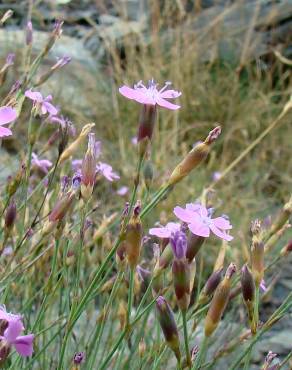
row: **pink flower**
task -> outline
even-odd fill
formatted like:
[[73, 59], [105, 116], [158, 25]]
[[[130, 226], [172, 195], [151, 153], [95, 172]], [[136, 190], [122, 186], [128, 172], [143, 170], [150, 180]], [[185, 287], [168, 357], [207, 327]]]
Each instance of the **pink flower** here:
[[21, 336], [19, 335], [24, 329], [22, 322], [18, 319], [14, 320], [12, 320], [8, 322], [8, 326], [6, 330], [4, 331], [4, 335], [0, 337], [0, 338], [5, 344], [9, 346], [9, 347], [14, 346], [16, 350], [20, 355], [24, 357], [31, 356], [33, 352], [33, 345], [34, 335], [32, 334]]
[[99, 162], [96, 168], [97, 172], [102, 174], [105, 178], [111, 182], [115, 180], [121, 179], [120, 178], [120, 176], [116, 173], [115, 173], [110, 165], [105, 163]]
[[125, 196], [128, 192], [129, 188], [127, 186], [123, 186], [121, 187], [117, 190], [117, 194], [121, 196]]
[[24, 93], [26, 97], [32, 100], [37, 113], [43, 115], [47, 114], [48, 113], [53, 116], [57, 115], [58, 111], [56, 107], [51, 104], [52, 97], [53, 96], [49, 95], [45, 98], [43, 98], [42, 94], [39, 92], [33, 92], [32, 90], [28, 90]]
[[181, 225], [178, 223], [170, 222], [163, 226], [155, 228], [151, 228], [149, 231], [149, 234], [161, 238], [170, 238], [170, 237], [181, 229]]
[[4, 305], [0, 305], [0, 320], [4, 320], [8, 322], [15, 320], [21, 320], [21, 315], [17, 314], [8, 313], [6, 310], [6, 307]]
[[48, 160], [44, 159], [42, 160], [38, 158], [37, 154], [33, 153], [32, 154], [32, 167], [36, 168], [40, 170], [45, 174], [47, 174], [49, 170], [49, 169], [52, 165], [52, 162]]
[[10, 107], [6, 106], [2, 106], [1, 108], [0, 106], [0, 137], [10, 136], [12, 135], [12, 131], [9, 129], [5, 127], [1, 127], [4, 125], [13, 121], [17, 118], [17, 114], [16, 110]]
[[172, 110], [177, 110], [181, 106], [170, 103], [167, 99], [171, 99], [179, 97], [181, 94], [181, 92], [169, 89], [167, 90], [168, 86], [172, 84], [170, 82], [166, 82], [163, 88], [159, 90], [157, 88], [158, 86], [153, 79], [148, 82], [148, 87], [145, 86], [141, 80], [132, 88], [125, 85], [119, 88], [119, 92], [124, 96], [129, 99], [134, 100], [139, 103], [146, 105], [158, 105], [164, 108]]
[[210, 230], [217, 236], [227, 241], [230, 241], [234, 238], [225, 231], [232, 229], [232, 225], [230, 223], [226, 218], [222, 217], [217, 217], [212, 219], [210, 214], [211, 212], [207, 210], [207, 208], [200, 204], [187, 204], [185, 209], [178, 206], [174, 208], [174, 214], [182, 221], [187, 223], [190, 231], [195, 235], [203, 237], [210, 237]]

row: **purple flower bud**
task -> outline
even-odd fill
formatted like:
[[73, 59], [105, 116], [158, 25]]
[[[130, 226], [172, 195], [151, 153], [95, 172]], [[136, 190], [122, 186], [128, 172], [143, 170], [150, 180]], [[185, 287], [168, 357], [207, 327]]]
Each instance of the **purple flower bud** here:
[[183, 259], [186, 257], [187, 243], [187, 239], [185, 233], [182, 232], [182, 231], [178, 231], [171, 235], [170, 241], [173, 252], [174, 255], [176, 259], [181, 260], [179, 259]]
[[219, 270], [214, 272], [213, 272], [208, 279], [203, 289], [204, 295], [208, 296], [208, 297], [212, 295], [221, 281], [222, 279], [222, 269]]
[[77, 354], [76, 352], [73, 358], [73, 363], [77, 365], [82, 364], [80, 363], [84, 362], [85, 358], [85, 352], [78, 352]]
[[32, 23], [30, 20], [27, 24], [26, 31], [26, 45], [31, 45], [33, 40], [33, 28]]
[[255, 291], [255, 283], [252, 275], [249, 269], [245, 263], [241, 271], [241, 285], [243, 297], [245, 302], [252, 302], [254, 301]]
[[141, 210], [141, 201], [139, 200], [137, 200], [136, 205], [135, 204], [133, 212], [134, 216], [138, 217], [137, 216], [140, 214]]
[[13, 226], [15, 222], [17, 212], [16, 205], [13, 199], [7, 208], [7, 209], [5, 217], [5, 227], [9, 229], [11, 229]]
[[9, 66], [13, 65], [14, 64], [15, 54], [13, 53], [9, 53], [6, 58], [6, 65]]

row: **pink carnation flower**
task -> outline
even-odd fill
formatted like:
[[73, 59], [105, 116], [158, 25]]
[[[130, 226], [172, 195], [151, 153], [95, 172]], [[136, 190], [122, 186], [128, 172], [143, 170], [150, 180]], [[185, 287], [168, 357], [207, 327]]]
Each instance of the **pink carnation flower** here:
[[21, 320], [22, 316], [18, 314], [14, 314], [7, 312], [6, 307], [4, 305], [0, 305], [0, 320], [4, 320], [8, 322], [15, 320]]
[[171, 99], [179, 97], [181, 94], [181, 92], [175, 90], [167, 89], [171, 82], [166, 82], [164, 86], [159, 90], [157, 89], [158, 85], [153, 79], [148, 82], [148, 87], [145, 86], [141, 80], [132, 88], [125, 85], [119, 88], [119, 92], [124, 96], [129, 99], [134, 100], [139, 103], [147, 105], [158, 105], [164, 108], [172, 110], [176, 110], [180, 108], [180, 106], [169, 102], [169, 101], [165, 99]]
[[128, 193], [129, 189], [127, 186], [123, 186], [121, 187], [117, 190], [117, 194], [121, 196], [124, 196]]
[[161, 238], [170, 238], [170, 237], [181, 229], [181, 225], [178, 223], [170, 222], [163, 226], [155, 228], [151, 228], [149, 231], [149, 234]]
[[52, 162], [46, 159], [39, 159], [39, 158], [36, 153], [32, 153], [32, 167], [36, 168], [43, 172], [45, 174], [47, 174], [49, 170], [49, 169], [52, 165]]
[[182, 221], [187, 223], [190, 231], [195, 235], [203, 237], [210, 237], [210, 230], [218, 237], [227, 241], [230, 241], [234, 238], [225, 231], [232, 229], [232, 225], [230, 223], [226, 218], [222, 217], [211, 218], [210, 212], [208, 212], [207, 208], [200, 204], [187, 204], [185, 209], [178, 206], [174, 208], [174, 214]]
[[17, 114], [16, 110], [10, 107], [6, 106], [2, 106], [1, 108], [0, 106], [0, 137], [10, 136], [12, 135], [12, 131], [9, 129], [5, 127], [2, 126], [13, 121], [17, 118]]
[[58, 111], [57, 108], [50, 103], [52, 99], [52, 95], [48, 95], [45, 99], [40, 92], [33, 92], [32, 90], [28, 90], [25, 92], [25, 96], [33, 101], [34, 106], [39, 114], [44, 115], [48, 113], [53, 116], [57, 115]]
[[112, 182], [112, 181], [120, 179], [120, 176], [116, 173], [113, 170], [112, 166], [109, 166], [111, 165], [105, 163], [99, 162], [96, 168], [97, 172], [97, 173], [101, 173], [108, 181]]
[[24, 357], [31, 356], [33, 352], [33, 345], [34, 335], [32, 334], [21, 336], [19, 335], [24, 329], [22, 322], [18, 319], [14, 320], [12, 320], [8, 322], [8, 326], [6, 330], [4, 331], [4, 335], [0, 337], [1, 341], [2, 341], [8, 345], [9, 347], [14, 346], [16, 350], [20, 355]]

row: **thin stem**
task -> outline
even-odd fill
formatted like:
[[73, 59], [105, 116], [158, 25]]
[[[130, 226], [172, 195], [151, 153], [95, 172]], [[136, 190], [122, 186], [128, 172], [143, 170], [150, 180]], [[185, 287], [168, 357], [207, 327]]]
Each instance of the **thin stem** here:
[[135, 272], [134, 268], [130, 268], [129, 283], [128, 299], [127, 314], [127, 325], [131, 324], [130, 323], [132, 306], [133, 305], [134, 289], [134, 278]]
[[201, 345], [195, 361], [193, 366], [192, 369], [196, 370], [200, 369], [202, 364], [204, 363], [206, 356], [207, 352], [208, 344], [209, 337], [204, 336], [204, 338]]
[[258, 324], [259, 320], [259, 287], [257, 283], [256, 285], [255, 294], [254, 311], [252, 326], [252, 333], [256, 333], [257, 331]]
[[185, 310], [180, 311], [182, 312], [183, 325], [184, 339], [186, 355], [187, 365], [190, 369], [192, 365], [191, 360], [189, 345], [188, 335], [187, 326], [187, 314], [186, 316], [187, 311]]

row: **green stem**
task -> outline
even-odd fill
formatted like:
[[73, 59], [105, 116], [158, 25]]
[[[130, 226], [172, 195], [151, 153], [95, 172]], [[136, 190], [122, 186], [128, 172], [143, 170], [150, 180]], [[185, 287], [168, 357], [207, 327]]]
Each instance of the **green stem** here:
[[252, 332], [255, 333], [257, 332], [257, 330], [259, 319], [259, 288], [258, 284], [256, 285], [255, 294], [254, 311], [252, 327]]
[[192, 365], [191, 360], [189, 344], [188, 336], [187, 325], [187, 314], [186, 316], [187, 311], [185, 310], [180, 311], [182, 312], [183, 325], [184, 339], [186, 355], [187, 365], [190, 369]]
[[208, 347], [208, 343], [209, 337], [204, 336], [204, 338], [201, 345], [195, 361], [193, 366], [192, 369], [196, 370], [200, 369], [202, 364], [205, 360], [207, 352]]
[[127, 325], [130, 325], [131, 313], [133, 303], [134, 291], [134, 280], [135, 270], [132, 268], [130, 268], [129, 283], [128, 299], [127, 314]]

